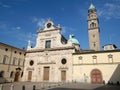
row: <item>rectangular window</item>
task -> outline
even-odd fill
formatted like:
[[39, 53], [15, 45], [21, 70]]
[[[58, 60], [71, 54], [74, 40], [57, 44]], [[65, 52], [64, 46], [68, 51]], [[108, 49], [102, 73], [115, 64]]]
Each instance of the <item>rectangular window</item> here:
[[8, 56], [4, 55], [3, 60], [3, 64], [6, 64], [8, 59]]
[[16, 63], [17, 58], [15, 57], [14, 56], [12, 64], [15, 65]]
[[51, 48], [51, 40], [47, 40], [45, 43], [45, 48]]
[[21, 59], [19, 57], [18, 62], [18, 66], [20, 66], [20, 63]]

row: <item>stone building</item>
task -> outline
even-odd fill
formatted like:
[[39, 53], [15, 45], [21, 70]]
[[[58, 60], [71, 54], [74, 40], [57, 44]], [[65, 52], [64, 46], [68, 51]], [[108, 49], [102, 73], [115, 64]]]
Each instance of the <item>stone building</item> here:
[[0, 83], [6, 82], [21, 81], [21, 78], [23, 74], [23, 70], [24, 66], [23, 68], [25, 55], [25, 50], [20, 49], [6, 44], [0, 42]]
[[120, 68], [119, 63], [120, 65], [120, 50], [117, 50], [115, 45], [113, 44], [107, 44], [104, 46], [104, 50], [100, 50], [100, 32], [99, 23], [97, 15], [97, 11], [94, 5], [92, 4], [91, 4], [88, 10], [88, 28], [89, 46], [89, 50], [82, 50], [80, 49], [80, 45], [77, 39], [75, 39], [74, 35], [70, 35], [69, 39], [67, 40], [61, 33], [61, 29], [60, 25], [56, 26], [54, 24], [51, 20], [49, 20], [45, 23], [44, 28], [43, 30], [38, 30], [38, 34], [35, 47], [31, 48], [31, 44], [29, 40], [27, 50], [26, 52], [24, 72], [22, 80], [24, 81], [45, 82], [73, 82], [102, 83], [106, 83], [110, 82], [111, 83], [115, 83], [120, 82], [120, 71], [119, 73]]
[[26, 54], [26, 59], [24, 71], [24, 75], [23, 80], [26, 81], [42, 81], [57, 82], [66, 81], [71, 82], [72, 80], [72, 53], [76, 53], [75, 52], [80, 50], [80, 46], [78, 40], [72, 35], [71, 34], [69, 40], [66, 40], [64, 36], [61, 33], [61, 28], [58, 24], [58, 26], [54, 26], [54, 23], [50, 20], [48, 20], [45, 24], [45, 28], [42, 30], [38, 30], [38, 35], [36, 43], [36, 46], [33, 48], [31, 48], [30, 41], [28, 42], [28, 46]]

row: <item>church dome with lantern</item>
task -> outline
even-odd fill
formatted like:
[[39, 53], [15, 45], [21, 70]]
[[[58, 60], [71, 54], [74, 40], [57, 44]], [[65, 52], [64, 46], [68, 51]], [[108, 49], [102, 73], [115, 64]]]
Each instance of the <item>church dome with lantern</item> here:
[[70, 37], [69, 41], [73, 42], [71, 43], [73, 44], [80, 45], [79, 41], [76, 39], [74, 35], [70, 35]]

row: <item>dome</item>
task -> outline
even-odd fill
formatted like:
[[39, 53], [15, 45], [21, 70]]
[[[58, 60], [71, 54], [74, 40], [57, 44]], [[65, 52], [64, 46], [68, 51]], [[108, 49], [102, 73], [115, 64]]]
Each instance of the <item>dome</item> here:
[[80, 45], [78, 40], [73, 37], [75, 36], [71, 36], [70, 41], [74, 44], [76, 44]]
[[73, 44], [79, 44], [78, 40], [74, 38], [71, 39], [71, 40]]

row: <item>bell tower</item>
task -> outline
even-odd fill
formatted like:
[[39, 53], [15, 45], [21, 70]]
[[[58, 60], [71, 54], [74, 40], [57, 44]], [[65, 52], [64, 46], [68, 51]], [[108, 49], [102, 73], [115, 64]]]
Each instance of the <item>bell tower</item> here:
[[92, 50], [99, 51], [100, 49], [100, 35], [99, 22], [97, 15], [97, 11], [94, 5], [91, 3], [91, 4], [88, 11], [88, 33], [89, 37], [88, 35], [89, 39], [89, 46], [90, 50]]

